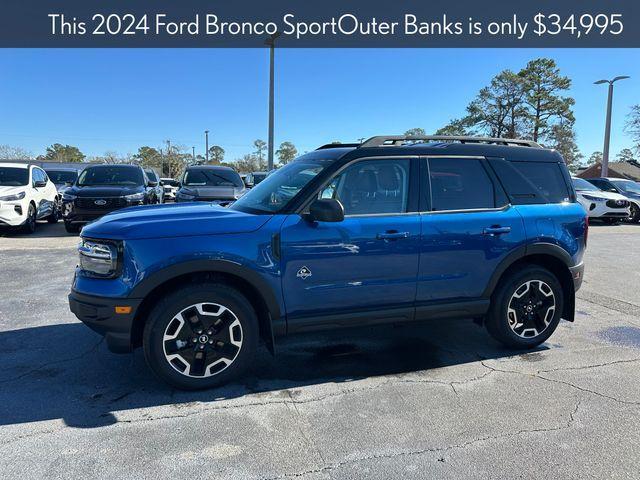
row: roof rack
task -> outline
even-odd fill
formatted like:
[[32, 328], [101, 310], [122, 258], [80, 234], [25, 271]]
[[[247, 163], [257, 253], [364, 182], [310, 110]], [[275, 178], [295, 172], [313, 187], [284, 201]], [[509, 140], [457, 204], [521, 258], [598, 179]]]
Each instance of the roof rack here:
[[391, 135], [389, 136], [373, 136], [358, 146], [363, 147], [394, 146], [400, 146], [410, 142], [438, 141], [447, 142], [472, 143], [479, 143], [503, 145], [522, 146], [536, 148], [543, 148], [541, 145], [533, 141], [517, 139], [465, 136], [428, 135], [419, 135], [415, 136], [405, 135]]
[[359, 143], [328, 143], [330, 144], [325, 144], [317, 148], [316, 150], [319, 150], [333, 148], [343, 148], [358, 147], [362, 144]]

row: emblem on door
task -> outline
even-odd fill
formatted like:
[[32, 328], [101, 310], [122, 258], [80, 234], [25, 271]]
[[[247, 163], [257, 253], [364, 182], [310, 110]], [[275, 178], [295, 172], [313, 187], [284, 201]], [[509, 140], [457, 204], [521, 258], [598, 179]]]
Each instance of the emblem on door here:
[[300, 278], [304, 280], [309, 277], [312, 276], [312, 273], [308, 267], [304, 266], [297, 271], [296, 277]]

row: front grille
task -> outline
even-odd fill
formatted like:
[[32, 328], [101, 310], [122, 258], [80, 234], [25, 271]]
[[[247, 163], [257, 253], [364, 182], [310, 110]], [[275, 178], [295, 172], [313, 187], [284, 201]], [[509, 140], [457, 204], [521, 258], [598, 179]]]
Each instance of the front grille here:
[[75, 200], [76, 207], [86, 209], [110, 209], [121, 208], [127, 206], [127, 202], [124, 198], [120, 197], [103, 197], [105, 198], [97, 197], [93, 198], [85, 197], [80, 197]]
[[607, 206], [611, 208], [626, 208], [629, 206], [629, 202], [626, 200], [608, 200], [606, 203]]

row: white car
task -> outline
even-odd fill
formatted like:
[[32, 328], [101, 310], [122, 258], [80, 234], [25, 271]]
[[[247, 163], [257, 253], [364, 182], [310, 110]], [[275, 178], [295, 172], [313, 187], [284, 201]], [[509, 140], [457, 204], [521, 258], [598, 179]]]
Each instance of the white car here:
[[0, 163], [0, 226], [21, 227], [25, 232], [30, 233], [34, 232], [36, 227], [36, 220], [45, 218], [51, 223], [56, 223], [60, 217], [60, 207], [57, 189], [53, 182], [49, 178], [43, 169], [35, 165], [15, 163]]
[[628, 218], [630, 214], [630, 205], [627, 198], [617, 193], [602, 191], [591, 183], [581, 178], [573, 177], [572, 181], [577, 194], [577, 199], [586, 210], [590, 218], [600, 219], [608, 223], [614, 223]]
[[164, 191], [164, 200], [171, 200], [175, 201], [176, 193], [180, 185], [178, 181], [172, 178], [160, 178], [160, 184]]

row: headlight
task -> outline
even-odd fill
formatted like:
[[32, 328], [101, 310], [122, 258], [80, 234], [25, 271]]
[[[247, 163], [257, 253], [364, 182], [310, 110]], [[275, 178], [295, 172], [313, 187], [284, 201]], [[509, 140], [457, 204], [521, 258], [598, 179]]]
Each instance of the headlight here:
[[80, 268], [84, 271], [96, 276], [105, 277], [113, 277], [117, 273], [118, 259], [118, 248], [116, 244], [83, 239], [78, 247]]
[[143, 201], [145, 196], [144, 192], [139, 192], [141, 193], [130, 194], [132, 195], [126, 195], [125, 198], [128, 202], [132, 202]]
[[585, 194], [582, 194], [585, 199], [592, 201], [601, 202], [606, 200], [606, 199]]
[[65, 192], [62, 196], [63, 201], [71, 201], [75, 200], [77, 196]]
[[24, 198], [26, 193], [24, 191], [16, 194], [9, 195], [1, 197], [0, 196], [0, 201], [15, 201], [20, 200]]

